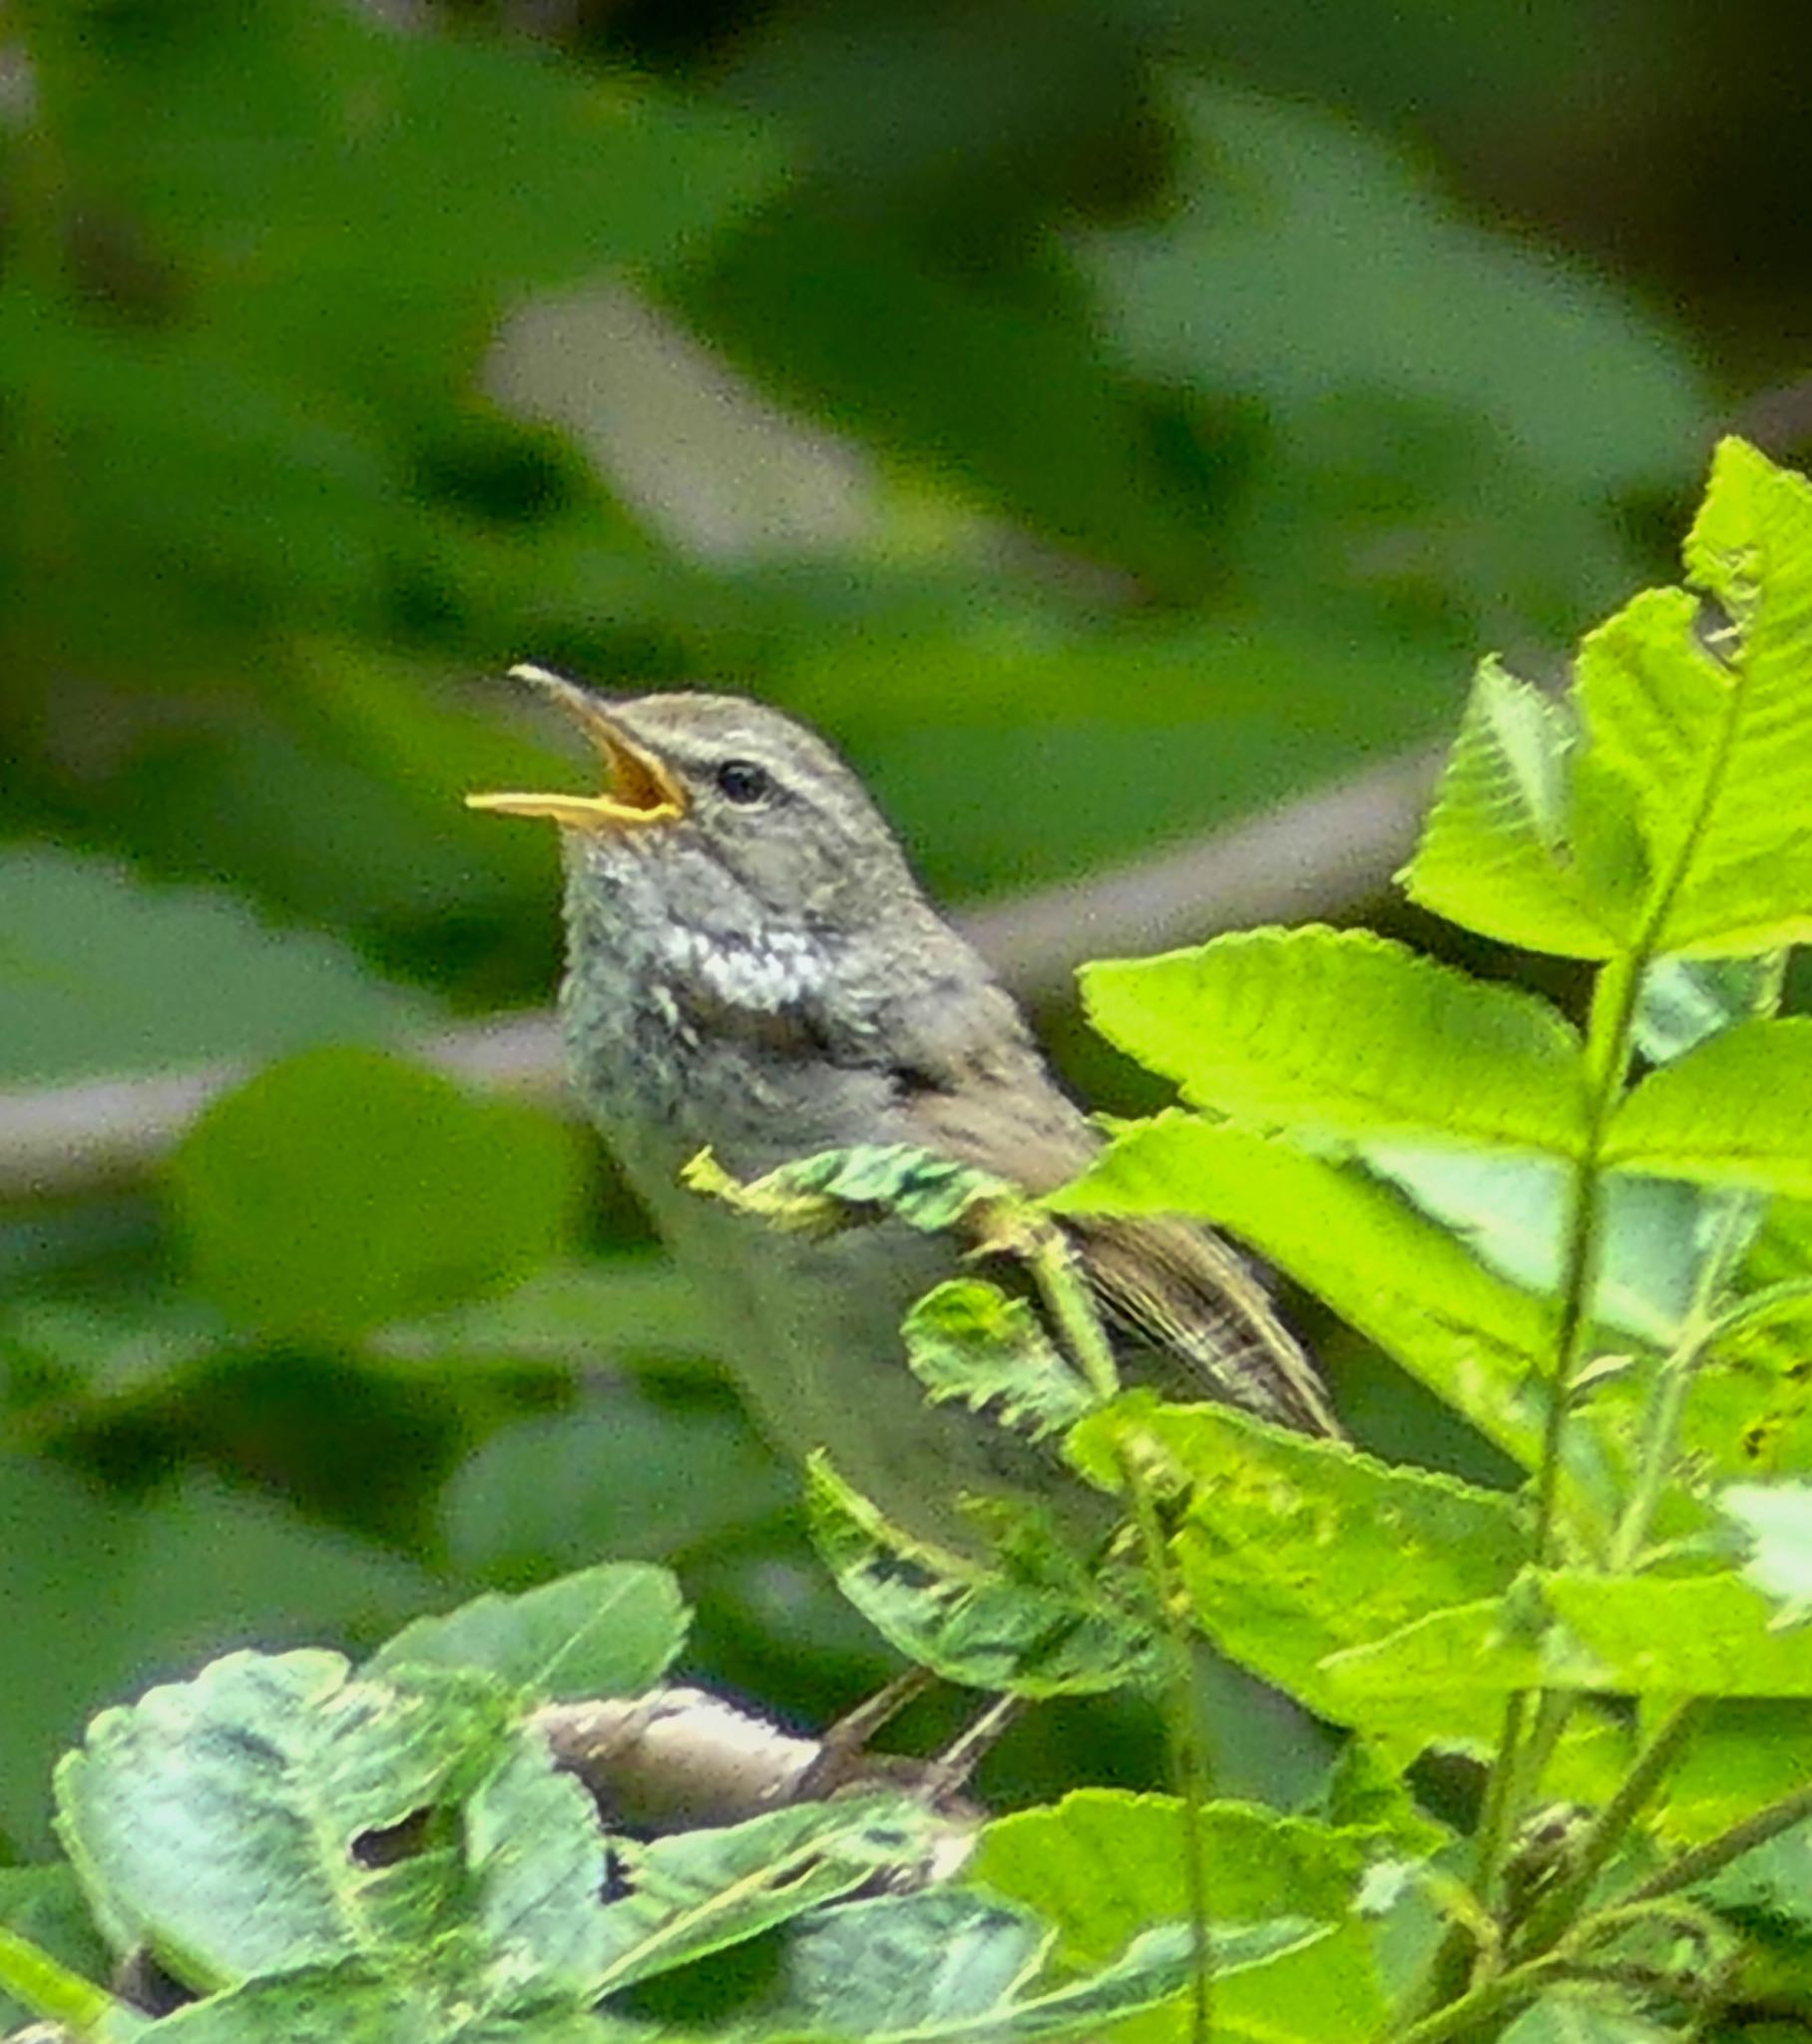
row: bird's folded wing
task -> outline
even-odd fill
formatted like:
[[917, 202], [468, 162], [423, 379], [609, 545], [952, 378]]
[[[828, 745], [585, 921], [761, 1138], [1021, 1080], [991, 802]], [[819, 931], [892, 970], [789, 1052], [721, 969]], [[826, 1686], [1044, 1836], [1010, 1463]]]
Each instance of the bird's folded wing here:
[[1132, 1369], [1171, 1395], [1204, 1395], [1311, 1434], [1337, 1436], [1341, 1432], [1314, 1366], [1275, 1308], [1262, 1282], [1236, 1250], [1209, 1230], [1182, 1220], [1066, 1216], [1064, 1223], [1108, 1328], [1132, 1348]]

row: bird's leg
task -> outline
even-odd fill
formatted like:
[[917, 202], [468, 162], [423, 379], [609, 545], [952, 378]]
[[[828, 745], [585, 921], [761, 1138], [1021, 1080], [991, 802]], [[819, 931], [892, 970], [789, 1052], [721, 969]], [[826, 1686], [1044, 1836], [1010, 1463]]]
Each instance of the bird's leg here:
[[833, 1723], [819, 1743], [817, 1755], [794, 1784], [790, 1800], [803, 1801], [822, 1799], [848, 1784], [861, 1770], [871, 1739], [939, 1680], [929, 1669], [913, 1666]]
[[1020, 1714], [1026, 1700], [1012, 1694], [995, 1697], [926, 1769], [919, 1791], [927, 1802], [935, 1806], [964, 1789], [977, 1767]]

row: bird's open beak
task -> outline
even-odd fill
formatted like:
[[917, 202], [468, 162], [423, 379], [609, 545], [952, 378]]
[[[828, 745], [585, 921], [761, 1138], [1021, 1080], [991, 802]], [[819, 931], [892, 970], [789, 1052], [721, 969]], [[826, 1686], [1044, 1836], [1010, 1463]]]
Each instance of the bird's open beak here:
[[663, 762], [630, 739], [588, 692], [562, 677], [528, 664], [511, 668], [510, 677], [533, 686], [558, 704], [591, 737], [606, 764], [607, 785], [597, 796], [548, 792], [478, 792], [465, 796], [468, 807], [507, 814], [548, 818], [562, 824], [593, 831], [612, 830], [678, 819], [686, 812], [685, 792]]

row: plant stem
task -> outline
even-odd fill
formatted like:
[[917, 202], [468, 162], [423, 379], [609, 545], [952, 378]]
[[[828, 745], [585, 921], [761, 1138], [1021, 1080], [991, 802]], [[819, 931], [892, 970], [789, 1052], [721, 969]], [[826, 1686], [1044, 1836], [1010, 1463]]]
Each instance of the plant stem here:
[[[1185, 1889], [1193, 1950], [1190, 2044], [1208, 2044], [1212, 2012], [1212, 1970], [1202, 1810], [1208, 1791], [1208, 1771], [1197, 1731], [1191, 1641], [1181, 1619], [1167, 1541], [1147, 1472], [1133, 1442], [1120, 1442], [1121, 1471], [1157, 1612], [1165, 1666], [1162, 1709], [1169, 1772], [1180, 1809]], [[1031, 1268], [1063, 1341], [1104, 1403], [1121, 1390], [1113, 1349], [1063, 1234], [1052, 1226], [1039, 1232], [1030, 1251]]]
[[1169, 1770], [1180, 1809], [1185, 1890], [1194, 1956], [1190, 2032], [1191, 2044], [1207, 2044], [1212, 2017], [1212, 1952], [1208, 1929], [1208, 1903], [1202, 1809], [1208, 1793], [1207, 1768], [1197, 1729], [1190, 1639], [1180, 1619], [1167, 1542], [1147, 1476], [1133, 1443], [1123, 1443], [1120, 1460], [1152, 1590], [1157, 1597], [1165, 1663], [1163, 1712]]
[[1600, 1810], [1582, 1844], [1575, 1869], [1536, 1905], [1516, 1942], [1520, 1953], [1536, 1957], [1552, 1948], [1573, 1924], [1598, 1876], [1634, 1820], [1658, 1788], [1683, 1748], [1698, 1701], [1690, 1699], [1675, 1707], [1642, 1751], [1609, 1801]]
[[1808, 1786], [1755, 1813], [1685, 1853], [1657, 1871], [1620, 1900], [1620, 1906], [1636, 1905], [1662, 1897], [1697, 1883], [1759, 1845], [1812, 1818], [1812, 1786]]
[[1462, 2037], [1486, 2021], [1518, 2012], [1549, 1980], [1564, 1972], [1566, 1962], [1559, 1955], [1546, 1955], [1493, 1977], [1424, 2018], [1394, 2033], [1393, 2044], [1447, 2044], [1447, 2040]]
[[4, 1926], [0, 1926], [0, 1988], [42, 2017], [62, 2025], [80, 2037], [104, 2031], [122, 2008], [111, 1995], [69, 1970], [35, 1944]]

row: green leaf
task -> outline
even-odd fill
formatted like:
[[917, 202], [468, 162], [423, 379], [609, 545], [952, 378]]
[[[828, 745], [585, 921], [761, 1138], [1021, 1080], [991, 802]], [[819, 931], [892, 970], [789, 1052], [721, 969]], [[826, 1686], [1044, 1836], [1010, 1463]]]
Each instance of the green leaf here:
[[1094, 1393], [1045, 1332], [1031, 1304], [979, 1279], [959, 1278], [942, 1283], [915, 1303], [902, 1325], [909, 1364], [934, 1402], [960, 1401], [977, 1413], [986, 1411], [1002, 1425], [1039, 1441], [1073, 1424], [1097, 1404]]
[[170, 1190], [199, 1284], [240, 1324], [267, 1335], [331, 1337], [505, 1285], [568, 1247], [580, 1197], [580, 1155], [573, 1134], [546, 1116], [505, 1101], [475, 1099], [441, 1076], [380, 1054], [348, 1050], [310, 1052], [273, 1067], [213, 1106], [192, 1130], [169, 1164]]
[[[1057, 1928], [1061, 1962], [1078, 1969], [1102, 1964], [1151, 1923], [1187, 1915], [1180, 1808], [1173, 1798], [1083, 1788], [1053, 1806], [1016, 1813], [988, 1824], [964, 1873], [980, 1886], [1038, 1911]], [[1333, 1827], [1252, 1804], [1212, 1801], [1201, 1812], [1206, 1889], [1212, 1917], [1238, 1921], [1298, 1913], [1333, 1925], [1347, 1918], [1366, 1860], [1380, 1848], [1375, 1826]], [[1320, 2044], [1363, 2044], [1384, 2022], [1388, 2010], [1368, 1943], [1358, 1925], [1350, 1923], [1257, 1973], [1215, 1982], [1216, 2019], [1234, 2034], [1313, 2038]]]
[[1593, 886], [1594, 873], [1580, 862], [1569, 839], [1572, 817], [1571, 755], [1579, 741], [1561, 706], [1490, 659], [1481, 667], [1414, 858], [1401, 878], [1413, 900], [1456, 923], [1526, 949], [1587, 959], [1609, 959], [1625, 947], [1642, 875], [1632, 870], [1624, 887]]
[[557, 1766], [544, 1741], [530, 1732], [482, 1781], [463, 1809], [464, 1851], [469, 1886], [459, 1899], [482, 1957], [482, 1968], [447, 1967], [448, 1999], [471, 1990], [471, 1972], [479, 1972], [478, 1995], [499, 2007], [531, 2007], [560, 1997], [582, 2007], [594, 1999], [611, 1957], [610, 1935], [598, 1902], [612, 1875], [611, 1857], [593, 1794], [572, 1773]]
[[1680, 2033], [1648, 2018], [1631, 2006], [1622, 1992], [1585, 1986], [1550, 1989], [1503, 2032], [1504, 2044], [1678, 2044]]
[[1725, 1029], [1643, 1079], [1617, 1108], [1605, 1140], [1604, 1159], [1614, 1169], [1812, 1197], [1812, 1017], [1748, 1020]]
[[534, 1361], [588, 1372], [609, 1364], [667, 1362], [710, 1354], [721, 1344], [721, 1333], [710, 1322], [697, 1288], [672, 1261], [643, 1254], [542, 1267], [500, 1296], [462, 1302], [419, 1317], [387, 1324], [367, 1335], [367, 1348], [389, 1359], [435, 1369], [469, 1369]]
[[[16, 1663], [0, 1720], [0, 1826], [21, 1845], [33, 1848], [48, 1837], [50, 1768], [93, 1712], [160, 1672], [190, 1667], [254, 1633], [271, 1647], [325, 1638], [374, 1643], [435, 1594], [431, 1577], [393, 1553], [336, 1528], [309, 1522], [276, 1500], [193, 1474], [132, 1503], [107, 1496], [66, 1469], [18, 1455], [0, 1455], [0, 1605], [18, 1641], [31, 1641], [31, 1654]], [[96, 1626], [93, 1613], [103, 1607], [113, 1616], [109, 1626]]]
[[1764, 953], [1752, 957], [1711, 959], [1670, 957], [1654, 960], [1643, 975], [1633, 1026], [1635, 1044], [1640, 1055], [1655, 1065], [1667, 1064], [1737, 1022], [1761, 1012], [1778, 997], [1784, 955]]
[[248, 1985], [190, 2005], [163, 2019], [150, 2034], [157, 2044], [447, 2044], [456, 2037], [459, 2044], [627, 2044], [630, 2026], [586, 2013], [556, 2007], [496, 2013], [440, 1990], [436, 1980], [378, 1979], [353, 1966], [305, 1971]]
[[449, 1795], [456, 1781], [503, 1759], [512, 1738], [507, 1694], [467, 1678], [399, 1687], [351, 1678], [342, 1656], [308, 1650], [276, 1657], [240, 1652], [214, 1663], [191, 1683], [154, 1689], [135, 1707], [104, 1711], [56, 1773], [60, 1828], [102, 1925], [117, 1947], [147, 1944], [189, 1984], [228, 1986], [253, 1975], [372, 1956], [424, 1936], [457, 1889], [458, 1871], [443, 1852], [385, 1867], [361, 1864], [353, 1845], [364, 1833], [388, 1828]]
[[640, 1848], [620, 1841], [618, 1880], [631, 1891], [603, 1906], [604, 1954], [600, 1991], [614, 1991], [743, 1941], [878, 1878], [921, 1865], [937, 1822], [928, 1810], [907, 1796], [868, 1796], [780, 1809], [732, 1826], [678, 1833]]
[[1544, 1397], [1540, 1374], [1552, 1367], [1553, 1331], [1546, 1303], [1485, 1269], [1448, 1232], [1360, 1172], [1241, 1129], [1171, 1112], [1124, 1131], [1090, 1170], [1047, 1203], [1059, 1212], [1191, 1213], [1225, 1226], [1314, 1292], [1516, 1458], [1533, 1467], [1539, 1458]]
[[1649, 591], [1586, 639], [1579, 659], [1578, 688], [1593, 748], [1634, 786], [1657, 885], [1677, 879], [1659, 905], [1653, 944], [1658, 951], [1714, 956], [1767, 952], [1812, 935], [1812, 844], [1802, 826], [1812, 793], [1812, 487], [1736, 439], [1718, 447], [1707, 496], [1685, 546], [1688, 579], [1716, 599], [1730, 625], [1700, 638], [1697, 599], [1683, 590]]
[[[1309, 1439], [1218, 1406], [1164, 1407], [1135, 1392], [1075, 1430], [1070, 1451], [1103, 1481], [1118, 1462], [1117, 1442], [1132, 1443], [1170, 1485], [1187, 1488], [1188, 1506], [1175, 1535], [1176, 1555], [1197, 1622], [1231, 1658], [1296, 1695], [1321, 1714], [1343, 1718], [1340, 1699], [1319, 1677], [1320, 1664], [1332, 1653], [1382, 1639], [1433, 1611], [1507, 1590], [1527, 1555], [1527, 1531], [1514, 1500], [1436, 1474], [1388, 1466], [1339, 1443]], [[1413, 1696], [1404, 1698], [1400, 1720], [1422, 1738], [1438, 1732], [1483, 1736], [1496, 1728], [1470, 1714], [1430, 1717]], [[1398, 1713], [1372, 1714], [1362, 1721], [1386, 1730]]]
[[148, 2018], [62, 1963], [56, 1956], [9, 1925], [0, 1922], [0, 2013], [16, 2009], [23, 2020], [37, 2015], [46, 2019], [45, 2028], [19, 2032], [29, 2039], [81, 2039], [86, 2044], [129, 2044], [150, 2029]]
[[[1566, 1219], [1572, 1195], [1572, 1169], [1560, 1160], [1537, 1156], [1454, 1151], [1430, 1145], [1368, 1139], [1359, 1149], [1363, 1161], [1454, 1234], [1490, 1269], [1537, 1295], [1555, 1296], [1563, 1271]], [[1688, 1310], [1720, 1202], [1678, 1182], [1619, 1175], [1604, 1181], [1600, 1261], [1592, 1306], [1595, 1319], [1660, 1347], [1672, 1343]]]
[[38, 845], [0, 851], [0, 1081], [17, 1085], [291, 1052], [332, 1039], [393, 1039], [434, 1020], [434, 1006], [417, 994], [384, 984], [342, 946], [319, 932], [278, 928], [226, 890], [154, 883], [115, 863]]
[[[1443, 194], [1410, 155], [1324, 106], [1181, 78], [1171, 81], [1191, 175], [1188, 206], [1154, 226], [1137, 224], [1089, 239], [1110, 340], [1146, 375], [1173, 375], [1223, 399], [1230, 391], [1261, 405], [1275, 427], [1297, 427], [1356, 390], [1483, 420], [1482, 461], [1508, 465], [1526, 458], [1600, 498], [1679, 477], [1680, 450], [1703, 428], [1706, 400], [1681, 349], [1634, 301], [1599, 279], [1565, 270], [1515, 239], [1483, 232]], [[1378, 508], [1379, 520], [1403, 514], [1394, 500]]]
[[[1620, 1577], [1583, 1572], [1561, 1572], [1541, 1578], [1540, 1600], [1519, 1593], [1435, 1613], [1381, 1642], [1331, 1657], [1322, 1672], [1349, 1710], [1386, 1706], [1406, 1691], [1437, 1700], [1480, 1699], [1535, 1686], [1668, 1697], [1775, 1698], [1812, 1696], [1812, 1627], [1784, 1628], [1772, 1603], [1733, 1571], [1682, 1578]], [[1543, 1605], [1556, 1623], [1545, 1625]]]
[[[684, 1557], [695, 1566], [702, 1548], [736, 1550], [793, 1513], [797, 1475], [782, 1467], [727, 1396], [672, 1405], [649, 1398], [635, 1384], [614, 1384], [590, 1396], [577, 1410], [540, 1415], [498, 1428], [453, 1474], [441, 1498], [439, 1521], [453, 1565], [466, 1575], [495, 1580], [531, 1580], [580, 1566], [599, 1552]], [[699, 1470], [709, 1470], [709, 1483], [696, 1481]]]
[[379, 1676], [410, 1666], [479, 1670], [545, 1702], [638, 1696], [655, 1685], [681, 1648], [687, 1614], [675, 1578], [663, 1568], [626, 1563], [600, 1565], [516, 1596], [485, 1594], [447, 1614], [415, 1619], [373, 1656], [364, 1673]]
[[1310, 928], [1240, 933], [1154, 959], [1089, 964], [1080, 974], [1089, 1018], [1117, 1046], [1178, 1083], [1191, 1103], [1237, 1119], [1326, 1138], [1413, 1129], [1436, 1141], [1576, 1154], [1584, 1140], [1586, 1087], [1577, 1036], [1557, 1011], [1531, 994], [1481, 982], [1368, 932]]
[[[879, 1899], [824, 1913], [809, 1926], [788, 1961], [788, 1989], [766, 2034], [774, 2038], [859, 2038], [903, 2043], [1016, 2044], [1019, 2039], [1098, 2036], [1107, 2025], [1177, 1998], [1188, 1985], [1194, 1960], [1186, 1924], [1145, 1927], [1119, 1958], [1091, 1974], [1040, 1989], [1035, 1984], [1042, 1927], [1017, 1912], [961, 1892], [936, 1891]], [[1297, 1915], [1260, 1924], [1218, 1926], [1211, 1934], [1215, 1982], [1269, 1969], [1324, 1938], [1326, 1932]]]
[[817, 1235], [892, 1217], [925, 1234], [941, 1234], [972, 1224], [977, 1209], [1018, 1206], [1021, 1197], [1008, 1181], [921, 1147], [909, 1145], [871, 1145], [822, 1152], [791, 1162], [746, 1184], [731, 1178], [705, 1149], [680, 1174], [687, 1188], [779, 1229]]
[[[1702, 1699], [1693, 1715], [1684, 1752], [1666, 1782], [1653, 1820], [1662, 1837], [1678, 1843], [1697, 1843], [1722, 1831], [1763, 1807], [1803, 1788], [1812, 1776], [1812, 1714], [1799, 1699]], [[1643, 1708], [1646, 1716], [1667, 1708], [1670, 1699], [1658, 1698]]]
[[1718, 1496], [1719, 1507], [1746, 1535], [1751, 1549], [1742, 1570], [1745, 1580], [1781, 1605], [1784, 1622], [1800, 1621], [1812, 1615], [1812, 1483], [1794, 1483], [1730, 1485]]
[[1147, 1629], [1130, 1617], [1112, 1594], [1118, 1579], [1070, 1557], [1047, 1528], [1030, 1519], [1011, 1523], [1002, 1568], [992, 1568], [906, 1536], [838, 1477], [828, 1458], [819, 1453], [807, 1466], [807, 1497], [813, 1540], [844, 1595], [898, 1651], [954, 1682], [980, 1689], [1035, 1697], [1116, 1689], [1143, 1679], [1151, 1672], [1153, 1645]]

